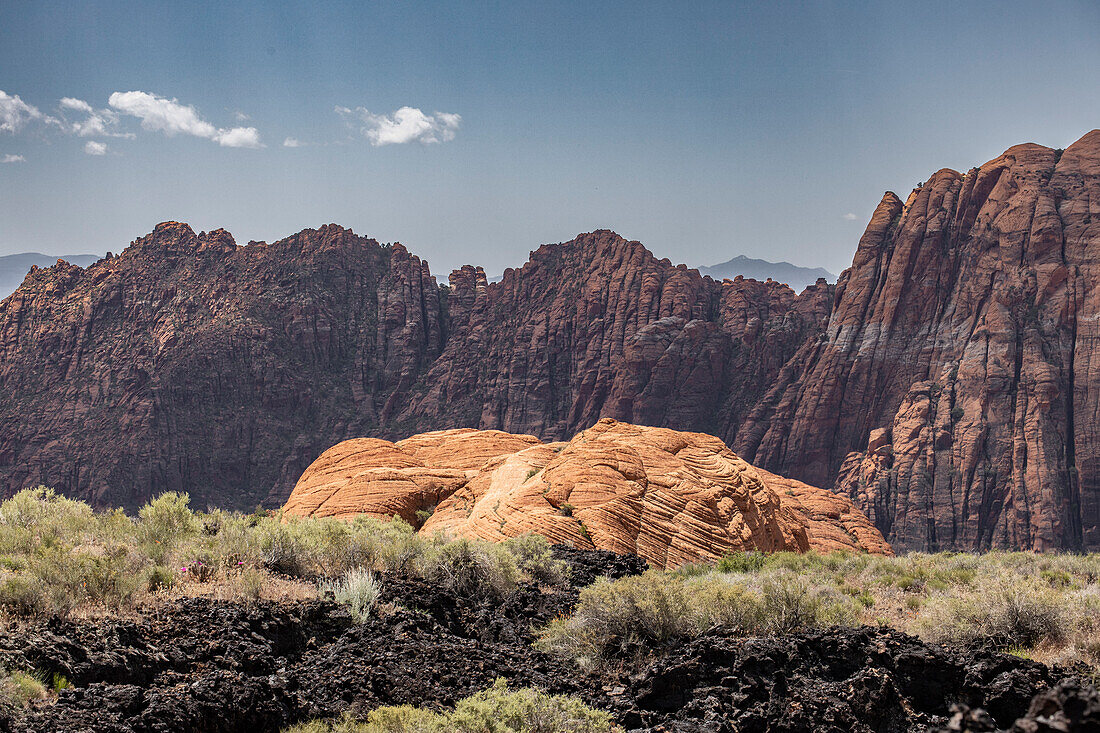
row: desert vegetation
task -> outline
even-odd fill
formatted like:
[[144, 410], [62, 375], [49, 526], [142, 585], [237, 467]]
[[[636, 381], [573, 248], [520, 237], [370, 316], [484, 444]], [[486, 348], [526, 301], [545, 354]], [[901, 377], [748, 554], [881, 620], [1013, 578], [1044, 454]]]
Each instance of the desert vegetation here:
[[506, 682], [501, 678], [490, 688], [459, 701], [453, 711], [441, 712], [410, 706], [387, 706], [371, 711], [362, 722], [348, 715], [333, 722], [318, 721], [296, 725], [285, 733], [612, 733], [623, 730], [614, 725], [608, 713], [590, 708], [574, 698], [549, 694], [530, 688], [509, 690]]
[[[353, 521], [285, 518], [269, 512], [192, 511], [186, 494], [167, 493], [141, 508], [135, 518], [120, 511], [101, 512], [42, 487], [23, 491], [0, 505], [0, 610], [9, 617], [120, 612], [164, 596], [204, 594], [242, 602], [280, 593], [302, 596], [330, 593], [361, 620], [372, 612], [387, 574], [418, 577], [457, 594], [481, 594], [503, 600], [521, 583], [560, 584], [568, 575], [565, 565], [554, 558], [546, 539], [529, 534], [501, 544], [420, 536], [408, 523], [360, 517]], [[1030, 553], [913, 553], [897, 557], [750, 552], [728, 555], [712, 565], [690, 565], [669, 573], [652, 570], [640, 576], [599, 581], [581, 590], [575, 614], [556, 620], [540, 632], [538, 645], [592, 667], [621, 662], [723, 625], [748, 635], [779, 634], [812, 627], [864, 624], [891, 626], [933, 642], [968, 647], [984, 646], [1049, 661], [1078, 661], [1100, 667], [1100, 555], [1038, 555]]]
[[[345, 622], [369, 635], [381, 629], [446, 629], [459, 634], [503, 633], [514, 652], [601, 679], [624, 679], [693, 642], [723, 635], [779, 640], [792, 634], [845, 633], [851, 627], [896, 629], [949, 649], [1002, 652], [1095, 675], [1100, 668], [1100, 555], [918, 553], [889, 557], [855, 554], [735, 553], [710, 564], [688, 565], [675, 571], [633, 570], [578, 583], [576, 559], [536, 535], [525, 535], [500, 544], [422, 535], [402, 520], [295, 519], [268, 512], [194, 511], [185, 494], [166, 493], [131, 515], [118, 511], [98, 512], [43, 487], [21, 492], [0, 505], [0, 626], [10, 633], [54, 618], [83, 620], [140, 619], [183, 601], [272, 609], [303, 603], [323, 615], [334, 601], [346, 607]], [[614, 731], [613, 718], [573, 697], [549, 694], [528, 679], [510, 687], [490, 676], [459, 699], [420, 707], [385, 705], [335, 719], [331, 707], [325, 720], [297, 725], [295, 733], [381, 733], [449, 731]], [[31, 663], [0, 670], [0, 716], [61, 701], [70, 682], [50, 668]]]
[[355, 521], [283, 518], [273, 513], [195, 512], [189, 507], [187, 494], [166, 493], [143, 507], [134, 518], [120, 511], [94, 512], [87, 504], [60, 496], [48, 488], [24, 490], [0, 505], [0, 612], [17, 617], [123, 612], [139, 604], [174, 595], [209, 595], [228, 600], [255, 600], [265, 597], [316, 595], [327, 591], [350, 606], [357, 617], [367, 616], [377, 599], [380, 579], [384, 574], [417, 576], [457, 591], [503, 597], [525, 580], [555, 583], [564, 577], [565, 565], [553, 559], [546, 540], [526, 536], [501, 544], [420, 537], [408, 523], [359, 517]]
[[993, 649], [1048, 662], [1083, 664], [1100, 668], [1100, 555], [1039, 555], [1031, 553], [914, 553], [898, 557], [845, 554], [752, 553], [728, 555], [713, 565], [686, 566], [671, 574], [655, 571], [614, 581], [600, 580], [582, 590], [574, 615], [554, 621], [540, 632], [539, 647], [569, 656], [585, 666], [599, 668], [643, 658], [654, 650], [692, 638], [716, 626], [730, 627], [746, 635], [776, 634], [817, 627], [864, 624], [893, 627], [930, 641], [959, 647]]

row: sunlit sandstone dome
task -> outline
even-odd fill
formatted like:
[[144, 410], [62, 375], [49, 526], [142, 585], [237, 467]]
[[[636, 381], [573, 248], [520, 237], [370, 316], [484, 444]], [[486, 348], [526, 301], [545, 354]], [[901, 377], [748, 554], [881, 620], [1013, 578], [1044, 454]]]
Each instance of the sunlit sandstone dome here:
[[284, 507], [287, 516], [350, 518], [360, 514], [386, 518], [398, 516], [416, 526], [427, 511], [433, 511], [419, 531], [498, 541], [533, 531], [553, 542], [641, 555], [657, 567], [673, 568], [689, 562], [714, 560], [728, 552], [742, 550], [846, 550], [893, 554], [880, 533], [847, 498], [752, 467], [712, 435], [633, 425], [605, 418], [567, 442], [543, 443], [535, 437], [492, 430], [457, 429], [423, 433], [395, 443], [375, 438], [346, 440], [324, 452], [302, 475]]

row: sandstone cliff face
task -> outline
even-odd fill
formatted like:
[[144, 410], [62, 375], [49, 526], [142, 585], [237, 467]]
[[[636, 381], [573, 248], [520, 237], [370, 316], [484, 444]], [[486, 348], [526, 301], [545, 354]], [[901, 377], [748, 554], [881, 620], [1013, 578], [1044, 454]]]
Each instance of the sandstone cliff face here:
[[398, 422], [422, 427], [425, 415], [433, 415], [434, 426], [466, 425], [529, 433], [549, 438], [567, 437], [605, 417], [647, 424], [704, 431], [724, 436], [774, 380], [782, 366], [807, 338], [820, 332], [831, 304], [832, 289], [823, 280], [799, 296], [779, 283], [741, 279], [717, 283], [693, 270], [657, 259], [638, 242], [628, 242], [610, 231], [597, 231], [565, 244], [542, 246], [520, 270], [507, 269], [501, 282], [487, 286], [482, 270], [468, 267], [452, 273], [448, 346], [426, 374]]
[[1020, 145], [965, 175], [942, 169], [903, 202], [891, 193], [884, 197], [859, 244], [852, 267], [840, 277], [826, 340], [805, 344], [776, 388], [761, 401], [734, 441], [734, 448], [763, 466], [842, 491], [865, 510], [896, 548], [955, 548], [1100, 549], [1100, 299], [1100, 131], [1093, 131], [1062, 153], [1034, 144]]
[[186, 225], [167, 223], [114, 258], [84, 269], [64, 264], [31, 273], [20, 290], [0, 303], [0, 495], [42, 482], [101, 505], [136, 506], [165, 489], [189, 490], [201, 502], [241, 508], [282, 503], [301, 474], [321, 452], [343, 439], [363, 436], [394, 439], [441, 428], [497, 429], [552, 440], [570, 437], [604, 418], [713, 434], [757, 466], [850, 495], [894, 545], [904, 548], [1100, 549], [1099, 361], [1100, 131], [1091, 132], [1063, 153], [1036, 145], [1020, 145], [966, 175], [942, 169], [904, 201], [887, 193], [873, 216], [850, 267], [835, 288], [821, 281], [799, 295], [777, 283], [741, 279], [716, 282], [604, 230], [538, 249], [524, 266], [490, 285], [479, 268], [463, 267], [440, 289], [425, 264], [398, 245], [386, 246], [331, 225], [280, 241], [237, 247], [226, 232], [195, 235]]
[[325, 452], [302, 476], [283, 509], [291, 516], [398, 516], [418, 525], [417, 511], [435, 509], [419, 531], [499, 541], [531, 531], [558, 543], [637, 554], [659, 567], [676, 567], [687, 562], [713, 560], [733, 550], [847, 550], [890, 554], [890, 548], [870, 522], [844, 497], [753, 468], [713, 436], [626, 424], [606, 418], [566, 443], [543, 444], [532, 436], [491, 431], [451, 430], [428, 433], [395, 443], [374, 439], [348, 440]]
[[164, 490], [189, 490], [198, 503], [247, 508], [266, 498], [274, 486], [292, 484], [319, 452], [350, 432], [365, 434], [385, 420], [393, 405], [443, 347], [439, 292], [425, 265], [399, 245], [383, 246], [335, 226], [305, 231], [281, 242], [238, 247], [224, 230], [196, 235], [187, 225], [168, 222], [115, 256], [83, 269], [65, 264], [31, 273], [19, 290], [0, 304], [0, 491], [7, 494], [28, 485], [47, 484], [101, 506], [137, 506]]
[[525, 267], [488, 286], [480, 269], [467, 267], [453, 273], [450, 289], [440, 289], [424, 263], [399, 245], [385, 246], [332, 225], [275, 242], [238, 247], [224, 230], [196, 235], [187, 225], [169, 222], [115, 256], [84, 269], [65, 264], [32, 272], [19, 290], [0, 304], [0, 494], [43, 483], [101, 505], [135, 507], [164, 490], [189, 490], [198, 503], [243, 508], [282, 503], [304, 468], [333, 443], [354, 436], [397, 438], [430, 429], [453, 427], [499, 428], [553, 439], [573, 434], [604, 415], [713, 432], [736, 423], [806, 338], [822, 331], [832, 289], [823, 282], [799, 296], [782, 284], [739, 279], [720, 283], [655, 258], [639, 244], [602, 231], [538, 250]]

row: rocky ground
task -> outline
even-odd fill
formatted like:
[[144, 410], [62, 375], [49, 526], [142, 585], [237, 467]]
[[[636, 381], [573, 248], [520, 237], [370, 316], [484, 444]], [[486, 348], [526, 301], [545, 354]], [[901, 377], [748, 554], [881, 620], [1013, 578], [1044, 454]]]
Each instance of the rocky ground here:
[[693, 733], [731, 731], [830, 731], [999, 730], [1032, 712], [1014, 731], [1099, 730], [1100, 702], [1095, 691], [1057, 670], [1013, 656], [980, 651], [960, 652], [932, 646], [895, 631], [868, 627], [828, 629], [772, 638], [737, 638], [717, 628], [691, 642], [664, 651], [644, 667], [596, 675], [532, 648], [532, 628], [572, 609], [579, 585], [605, 574], [615, 577], [641, 572], [641, 561], [605, 553], [558, 550], [558, 555], [574, 566], [574, 586], [550, 589], [525, 586], [505, 602], [455, 596], [418, 580], [385, 578], [382, 608], [366, 623], [356, 625], [343, 607], [326, 600], [240, 603], [191, 598], [145, 611], [133, 619], [53, 620], [30, 623], [0, 638], [0, 664], [64, 675], [73, 685], [17, 720], [0, 721], [0, 731], [277, 731], [293, 722], [393, 704], [448, 706], [504, 677], [514, 686], [534, 686], [579, 697], [614, 714], [627, 731]]

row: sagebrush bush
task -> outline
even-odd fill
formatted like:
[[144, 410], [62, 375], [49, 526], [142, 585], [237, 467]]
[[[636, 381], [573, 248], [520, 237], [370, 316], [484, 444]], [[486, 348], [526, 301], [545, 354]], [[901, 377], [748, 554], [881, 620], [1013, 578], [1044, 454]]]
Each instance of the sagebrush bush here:
[[764, 553], [756, 551], [749, 552], [739, 552], [728, 554], [719, 559], [715, 566], [716, 571], [727, 573], [737, 572], [742, 573], [754, 572], [762, 569], [767, 557]]
[[554, 559], [552, 548], [548, 540], [543, 536], [531, 533], [526, 533], [503, 542], [502, 546], [513, 555], [520, 570], [536, 581], [550, 585], [560, 584], [566, 581], [571, 573], [567, 563]]
[[498, 679], [492, 687], [458, 702], [453, 712], [436, 712], [406, 705], [383, 707], [370, 712], [364, 722], [358, 722], [347, 716], [332, 722], [317, 721], [293, 726], [285, 733], [612, 733], [622, 730], [613, 724], [610, 713], [590, 708], [576, 698], [549, 694], [533, 688], [510, 690], [503, 679]]
[[229, 594], [233, 599], [246, 601], [254, 601], [261, 598], [269, 577], [263, 572], [255, 568], [247, 567], [229, 575], [228, 580]]
[[140, 508], [138, 518], [138, 538], [146, 544], [145, 551], [158, 562], [163, 562], [168, 556], [174, 546], [182, 539], [198, 533], [201, 527], [188, 505], [189, 498], [186, 493], [167, 492]]
[[856, 622], [858, 614], [855, 601], [833, 589], [825, 586], [816, 586], [807, 578], [790, 573], [778, 573], [765, 579], [762, 586], [762, 613], [763, 629], [777, 634], [788, 633], [806, 628], [833, 625], [848, 625]]
[[806, 579], [784, 569], [764, 576], [713, 573], [682, 575], [650, 570], [642, 575], [613, 581], [602, 579], [581, 590], [573, 617], [556, 620], [540, 632], [538, 644], [542, 649], [574, 658], [583, 666], [599, 667], [617, 661], [637, 661], [653, 651], [719, 626], [752, 635], [786, 633], [805, 628], [856, 622], [859, 603], [834, 588], [816, 587]]
[[337, 602], [347, 606], [354, 620], [362, 622], [367, 620], [377, 603], [381, 590], [381, 585], [371, 571], [362, 568], [347, 571], [339, 580], [332, 582], [325, 582], [321, 584], [322, 591], [331, 592]]
[[505, 681], [499, 678], [492, 688], [476, 694], [459, 702], [449, 721], [452, 730], [468, 733], [480, 733], [484, 731], [498, 731], [502, 733], [606, 733], [615, 729], [609, 713], [589, 708], [576, 698], [549, 694], [533, 688], [524, 688], [510, 691]]
[[726, 627], [750, 635], [765, 626], [765, 612], [763, 599], [760, 593], [743, 580], [707, 574], [688, 581], [685, 586], [687, 596], [692, 606], [692, 630], [700, 633], [714, 627]]
[[27, 705], [30, 701], [45, 697], [47, 690], [46, 685], [35, 675], [23, 671], [8, 672], [0, 667], [0, 713], [17, 711]]
[[506, 596], [514, 590], [520, 578], [520, 572], [514, 555], [506, 548], [497, 544], [476, 542], [465, 538], [449, 541], [437, 538], [417, 561], [416, 569], [420, 576], [456, 593], [465, 595], [482, 594], [498, 598]]
[[969, 593], [934, 597], [926, 603], [919, 629], [924, 637], [934, 641], [970, 647], [987, 646], [1004, 650], [1016, 647], [1031, 648], [1044, 643], [1058, 643], [1070, 637], [1077, 622], [1072, 610], [1059, 595], [1028, 578], [1003, 574], [979, 584]]
[[260, 546], [263, 556], [263, 565], [268, 571], [296, 578], [305, 578], [311, 574], [311, 567], [315, 561], [312, 550], [290, 525], [271, 525], [262, 529]]
[[647, 651], [688, 635], [692, 625], [691, 606], [682, 581], [676, 581], [660, 572], [651, 570], [640, 576], [625, 578], [615, 581], [601, 579], [582, 589], [573, 616], [556, 620], [541, 632], [538, 645], [542, 649], [574, 658], [584, 666], [600, 666], [614, 660], [639, 657]]
[[96, 516], [87, 504], [60, 496], [51, 489], [40, 487], [33, 489], [26, 489], [0, 504], [0, 554], [26, 554], [35, 552], [39, 548], [53, 548], [67, 543], [78, 544], [96, 525]]
[[0, 608], [17, 616], [36, 616], [47, 612], [48, 604], [45, 591], [40, 582], [33, 578], [23, 575], [0, 575]]
[[[110, 545], [104, 548], [97, 547], [66, 550], [59, 547], [43, 548], [28, 559], [26, 579], [39, 590], [33, 602], [36, 608], [23, 608], [25, 612], [65, 615], [79, 605], [90, 605], [116, 611], [127, 605], [145, 584], [144, 575], [140, 559], [130, 554], [129, 548], [122, 545]], [[0, 602], [11, 600], [16, 607], [31, 600], [29, 595], [3, 598]]]

